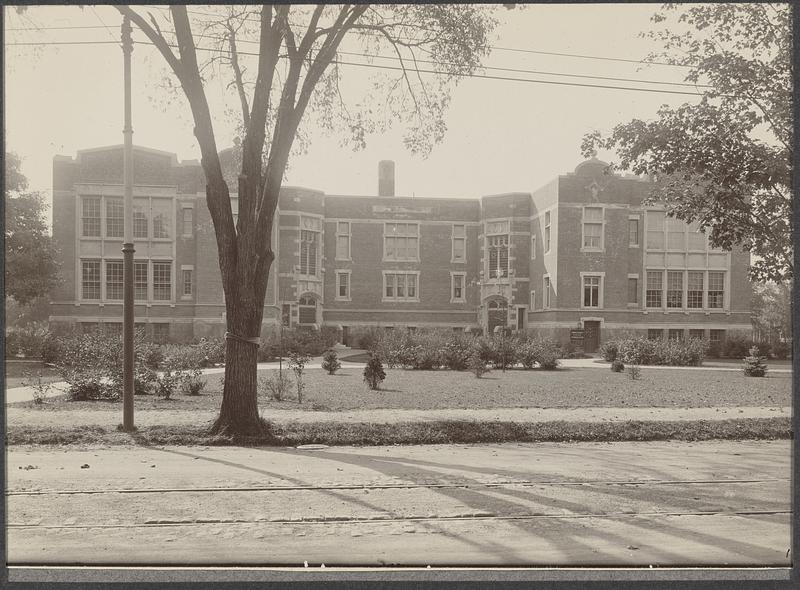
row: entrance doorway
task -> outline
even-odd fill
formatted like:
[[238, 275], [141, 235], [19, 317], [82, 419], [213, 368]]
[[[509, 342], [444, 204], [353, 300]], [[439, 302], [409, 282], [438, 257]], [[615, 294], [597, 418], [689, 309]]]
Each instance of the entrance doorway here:
[[600, 321], [583, 321], [584, 333], [584, 352], [589, 353], [594, 353], [598, 351], [600, 343]]
[[495, 327], [500, 326], [504, 327], [507, 326], [508, 314], [507, 304], [505, 300], [496, 299], [489, 302], [487, 307], [488, 311], [488, 330], [489, 334], [495, 333], [494, 332]]

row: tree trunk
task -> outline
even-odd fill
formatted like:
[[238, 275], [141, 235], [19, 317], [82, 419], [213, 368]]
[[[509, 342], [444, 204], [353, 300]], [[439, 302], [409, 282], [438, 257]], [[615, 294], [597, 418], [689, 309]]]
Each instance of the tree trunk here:
[[230, 337], [226, 342], [223, 398], [219, 416], [211, 428], [211, 434], [239, 436], [258, 436], [265, 434], [266, 428], [259, 415], [257, 400], [257, 346]]

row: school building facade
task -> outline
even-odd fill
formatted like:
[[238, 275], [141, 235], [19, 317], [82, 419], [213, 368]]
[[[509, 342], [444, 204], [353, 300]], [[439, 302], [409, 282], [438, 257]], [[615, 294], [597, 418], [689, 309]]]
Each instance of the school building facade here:
[[[642, 206], [651, 184], [638, 177], [606, 174], [606, 164], [592, 158], [532, 193], [510, 193], [472, 198], [403, 197], [394, 195], [394, 163], [379, 163], [378, 195], [335, 195], [299, 187], [283, 187], [272, 237], [275, 254], [265, 305], [263, 333], [282, 325], [290, 327], [332, 325], [340, 328], [345, 342], [357, 327], [472, 329], [493, 332], [497, 326], [535, 330], [565, 343], [574, 329], [583, 329], [584, 348], [591, 353], [605, 339], [630, 331], [653, 338], [705, 337], [716, 341], [733, 332], [749, 332], [751, 287], [747, 279], [749, 252], [714, 250], [697, 228], [666, 217], [662, 210]], [[197, 161], [179, 162], [174, 154], [138, 147], [134, 151], [135, 318], [156, 340], [188, 341], [225, 332], [225, 312], [213, 227], [206, 204], [202, 169]], [[101, 324], [119, 329], [122, 315], [122, 145], [79, 151], [76, 157], [56, 156], [53, 166], [54, 236], [59, 246], [64, 280], [51, 303], [51, 324], [91, 329]], [[232, 153], [222, 152], [224, 166]]]

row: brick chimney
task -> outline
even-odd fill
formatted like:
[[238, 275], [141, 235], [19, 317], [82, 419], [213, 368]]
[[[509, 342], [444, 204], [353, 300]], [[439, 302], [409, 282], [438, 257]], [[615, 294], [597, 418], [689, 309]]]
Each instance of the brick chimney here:
[[381, 160], [378, 165], [378, 196], [395, 196], [395, 165], [394, 161], [388, 160]]

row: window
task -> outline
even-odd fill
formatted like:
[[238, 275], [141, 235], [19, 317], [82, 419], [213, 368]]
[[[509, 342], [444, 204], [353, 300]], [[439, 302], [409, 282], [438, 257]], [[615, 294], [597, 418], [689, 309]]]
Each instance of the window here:
[[193, 212], [192, 208], [184, 207], [182, 210], [182, 236], [185, 238], [191, 238], [193, 234]]
[[99, 260], [83, 260], [81, 263], [82, 270], [81, 277], [82, 299], [100, 299], [101, 285], [101, 264]]
[[583, 207], [583, 240], [582, 242], [583, 248], [599, 250], [603, 248], [603, 209], [600, 207]]
[[708, 272], [708, 308], [717, 309], [723, 308], [724, 300], [724, 272]]
[[647, 271], [646, 304], [647, 307], [652, 308], [662, 308], [663, 271]]
[[697, 224], [693, 224], [689, 226], [688, 237], [688, 250], [693, 251], [706, 251], [706, 235], [702, 232]]
[[84, 197], [82, 201], [82, 237], [101, 237], [101, 201], [99, 197]]
[[105, 282], [106, 280], [106, 299], [113, 300], [123, 300], [123, 262], [119, 261], [106, 261], [105, 265], [106, 273]]
[[171, 224], [171, 213], [173, 205], [171, 201], [166, 199], [153, 199], [151, 203], [153, 230], [153, 238], [171, 238], [170, 228]]
[[687, 228], [685, 223], [679, 219], [671, 218], [667, 218], [666, 222], [667, 236], [667, 249], [672, 250], [686, 250], [686, 242], [685, 237]]
[[628, 277], [628, 304], [638, 304], [639, 302], [638, 296], [639, 292], [639, 281], [638, 277]]
[[337, 222], [336, 243], [336, 259], [343, 260], [350, 260], [351, 256], [350, 249], [350, 222]]
[[683, 307], [683, 271], [667, 271], [667, 308], [679, 308]]
[[703, 307], [704, 275], [703, 271], [688, 271], [687, 298], [687, 308], [694, 309], [698, 309]]
[[647, 211], [647, 249], [663, 250], [665, 246], [664, 228], [665, 222], [665, 213], [662, 211]]
[[551, 241], [551, 215], [549, 211], [545, 212], [544, 243], [544, 252], [547, 253], [550, 251]]
[[630, 247], [639, 247], [639, 218], [629, 218], [628, 223], [628, 241]]
[[417, 282], [417, 273], [384, 273], [384, 300], [399, 301], [418, 301]]
[[300, 274], [305, 275], [317, 275], [317, 240], [318, 232], [306, 230], [301, 230], [300, 267]]
[[312, 297], [309, 296], [300, 298], [299, 303], [299, 324], [312, 324], [316, 323], [316, 300]]
[[106, 237], [111, 238], [121, 238], [124, 234], [124, 212], [123, 201], [120, 199], [106, 199]]
[[182, 269], [182, 281], [183, 285], [182, 296], [191, 296], [193, 293], [193, 269]]
[[170, 330], [170, 323], [153, 323], [153, 343], [163, 344], [169, 342]]
[[453, 273], [451, 276], [451, 301], [455, 302], [460, 301], [465, 301], [465, 274], [461, 273]]
[[533, 291], [530, 291], [530, 309], [533, 310], [535, 309], [536, 301], [536, 294], [535, 290], [531, 290]]
[[600, 300], [601, 276], [584, 276], [582, 281], [583, 285], [583, 307], [600, 307]]
[[663, 329], [648, 329], [647, 339], [651, 340], [662, 340], [663, 338]]
[[146, 261], [134, 261], [134, 296], [135, 300], [148, 300], [148, 269], [149, 263]]
[[711, 345], [718, 345], [722, 343], [725, 339], [725, 330], [717, 329], [711, 329], [709, 333], [709, 341]]
[[164, 262], [161, 261], [157, 262], [153, 262], [153, 299], [157, 301], [167, 301], [171, 300], [171, 267], [172, 263], [168, 261]]
[[681, 327], [677, 329], [668, 329], [668, 339], [674, 341], [683, 341], [684, 337], [684, 331]]
[[497, 235], [488, 237], [489, 257], [489, 278], [507, 277], [509, 269], [508, 250], [508, 235]]
[[543, 279], [543, 308], [546, 309], [550, 308], [551, 302], [551, 282], [549, 276], [545, 276]]
[[454, 224], [452, 227], [452, 262], [464, 262], [466, 257], [466, 240], [465, 225]]
[[536, 257], [536, 235], [534, 234], [532, 235], [531, 236], [530, 249], [531, 255], [531, 259], [535, 259]]
[[701, 340], [705, 338], [705, 330], [703, 329], [690, 329], [689, 332], [689, 338], [692, 339], [701, 339]]
[[418, 241], [419, 227], [417, 223], [386, 223], [384, 227], [384, 259], [392, 261], [418, 261]]
[[148, 199], [135, 199], [133, 206], [133, 230], [134, 238], [142, 238], [146, 239], [148, 236], [148, 217], [149, 203]]
[[350, 300], [350, 272], [339, 271], [337, 274], [337, 286], [336, 299]]

